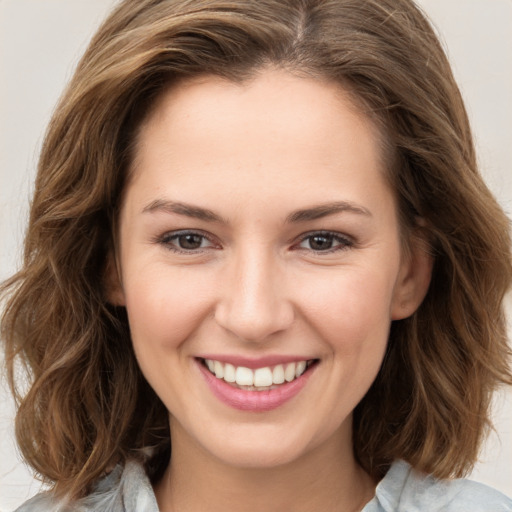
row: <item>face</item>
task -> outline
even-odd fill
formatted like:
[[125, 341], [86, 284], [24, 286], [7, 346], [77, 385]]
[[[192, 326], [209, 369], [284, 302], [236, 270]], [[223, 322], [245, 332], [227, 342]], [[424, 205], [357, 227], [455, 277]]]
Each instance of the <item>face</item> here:
[[170, 412], [172, 444], [186, 442], [199, 448], [202, 453], [232, 465], [256, 467], [288, 463], [329, 443], [350, 442], [352, 412], [376, 376], [384, 355], [391, 321], [412, 314], [421, 299], [428, 280], [428, 267], [419, 256], [403, 256], [394, 198], [385, 177], [377, 134], [370, 121], [355, 109], [340, 86], [268, 69], [243, 86], [210, 76], [178, 84], [165, 93], [141, 128], [132, 173], [120, 215], [119, 286], [112, 290], [112, 301], [126, 306], [135, 352], [143, 373]]

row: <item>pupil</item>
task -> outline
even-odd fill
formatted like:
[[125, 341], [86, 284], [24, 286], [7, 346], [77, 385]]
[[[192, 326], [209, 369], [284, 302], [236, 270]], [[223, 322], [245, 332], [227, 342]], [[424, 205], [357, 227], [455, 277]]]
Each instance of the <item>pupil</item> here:
[[186, 249], [195, 249], [200, 248], [202, 240], [202, 236], [195, 234], [187, 234], [179, 236], [179, 244], [181, 248]]
[[322, 250], [331, 248], [332, 244], [332, 237], [323, 235], [315, 235], [317, 236], [313, 236], [311, 240], [310, 245], [313, 250]]

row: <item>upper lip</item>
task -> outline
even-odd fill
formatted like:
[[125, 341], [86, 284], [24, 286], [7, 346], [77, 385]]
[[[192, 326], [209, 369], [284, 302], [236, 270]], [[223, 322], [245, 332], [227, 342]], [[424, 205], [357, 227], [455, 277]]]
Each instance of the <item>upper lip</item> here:
[[312, 360], [316, 358], [306, 356], [294, 355], [270, 355], [254, 358], [237, 355], [217, 354], [203, 354], [196, 356], [199, 359], [208, 359], [231, 364], [236, 367], [244, 367], [253, 369], [276, 366], [280, 364], [285, 364], [295, 362]]

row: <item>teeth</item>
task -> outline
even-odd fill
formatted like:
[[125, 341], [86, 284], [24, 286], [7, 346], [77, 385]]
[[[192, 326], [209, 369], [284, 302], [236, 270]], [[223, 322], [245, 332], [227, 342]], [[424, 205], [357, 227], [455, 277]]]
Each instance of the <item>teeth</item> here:
[[236, 377], [236, 383], [241, 386], [252, 386], [254, 383], [254, 373], [251, 369], [243, 367], [237, 367], [235, 375]]
[[280, 384], [284, 383], [285, 379], [285, 376], [284, 369], [283, 365], [277, 365], [274, 369], [272, 373], [272, 380], [274, 384]]
[[262, 387], [271, 386], [273, 383], [273, 377], [271, 369], [267, 367], [263, 368], [259, 368], [254, 371], [254, 386], [258, 387]]
[[232, 383], [236, 381], [236, 374], [235, 372], [236, 370], [234, 366], [228, 363], [224, 367], [224, 377], [223, 377], [226, 382]]
[[295, 363], [290, 363], [286, 365], [284, 372], [284, 376], [286, 381], [289, 382], [293, 381], [295, 379], [296, 375], [295, 376], [296, 371], [296, 367]]
[[301, 361], [296, 364], [295, 377], [298, 377], [303, 374], [306, 368], [306, 361]]
[[217, 378], [223, 378], [224, 374], [224, 366], [218, 361], [214, 361], [214, 372]]
[[205, 363], [208, 368], [217, 378], [222, 379], [229, 383], [236, 383], [236, 385], [244, 388], [244, 389], [261, 391], [270, 389], [285, 382], [291, 382], [302, 375], [309, 366], [312, 361], [302, 361], [285, 364], [279, 364], [272, 368], [268, 367], [259, 368], [254, 370], [244, 367], [235, 367], [234, 365], [214, 360], [206, 359]]

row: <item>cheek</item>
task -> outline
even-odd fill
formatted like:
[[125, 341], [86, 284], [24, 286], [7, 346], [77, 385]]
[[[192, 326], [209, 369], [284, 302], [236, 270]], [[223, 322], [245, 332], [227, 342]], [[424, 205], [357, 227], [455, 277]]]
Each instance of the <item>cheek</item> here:
[[303, 306], [310, 323], [314, 324], [315, 329], [329, 345], [331, 350], [341, 355], [354, 355], [369, 348], [385, 347], [387, 340], [391, 319], [390, 311], [393, 292], [393, 283], [386, 272], [348, 269], [331, 276], [319, 283], [304, 297]]
[[148, 271], [149, 266], [132, 273], [125, 287], [125, 299], [133, 346], [138, 364], [147, 381], [164, 403], [168, 411], [178, 411], [185, 407], [184, 401], [188, 395], [183, 391], [183, 385], [178, 368], [188, 367], [189, 362], [186, 341], [191, 339], [207, 317], [211, 300], [204, 288], [207, 281], [196, 279], [189, 272], [172, 269], [165, 265], [158, 265], [153, 263]]
[[171, 270], [167, 267], [153, 264], [150, 271], [140, 271], [134, 274], [139, 277], [132, 278], [125, 288], [126, 304], [132, 337], [136, 349], [143, 345], [159, 346], [162, 350], [166, 348], [175, 348], [191, 335], [208, 313], [208, 308], [211, 301], [208, 294], [208, 283], [204, 279], [195, 279], [193, 273], [178, 269]]
[[323, 385], [324, 392], [317, 403], [330, 411], [329, 421], [323, 426], [328, 431], [335, 429], [351, 413], [367, 392], [377, 375], [385, 355], [391, 322], [390, 307], [392, 288], [388, 280], [378, 273], [366, 273], [358, 275], [353, 272], [350, 277], [340, 276], [336, 279], [330, 279], [308, 296], [309, 314], [309, 323], [322, 341], [326, 353], [325, 364], [330, 369], [327, 373], [330, 377]]

